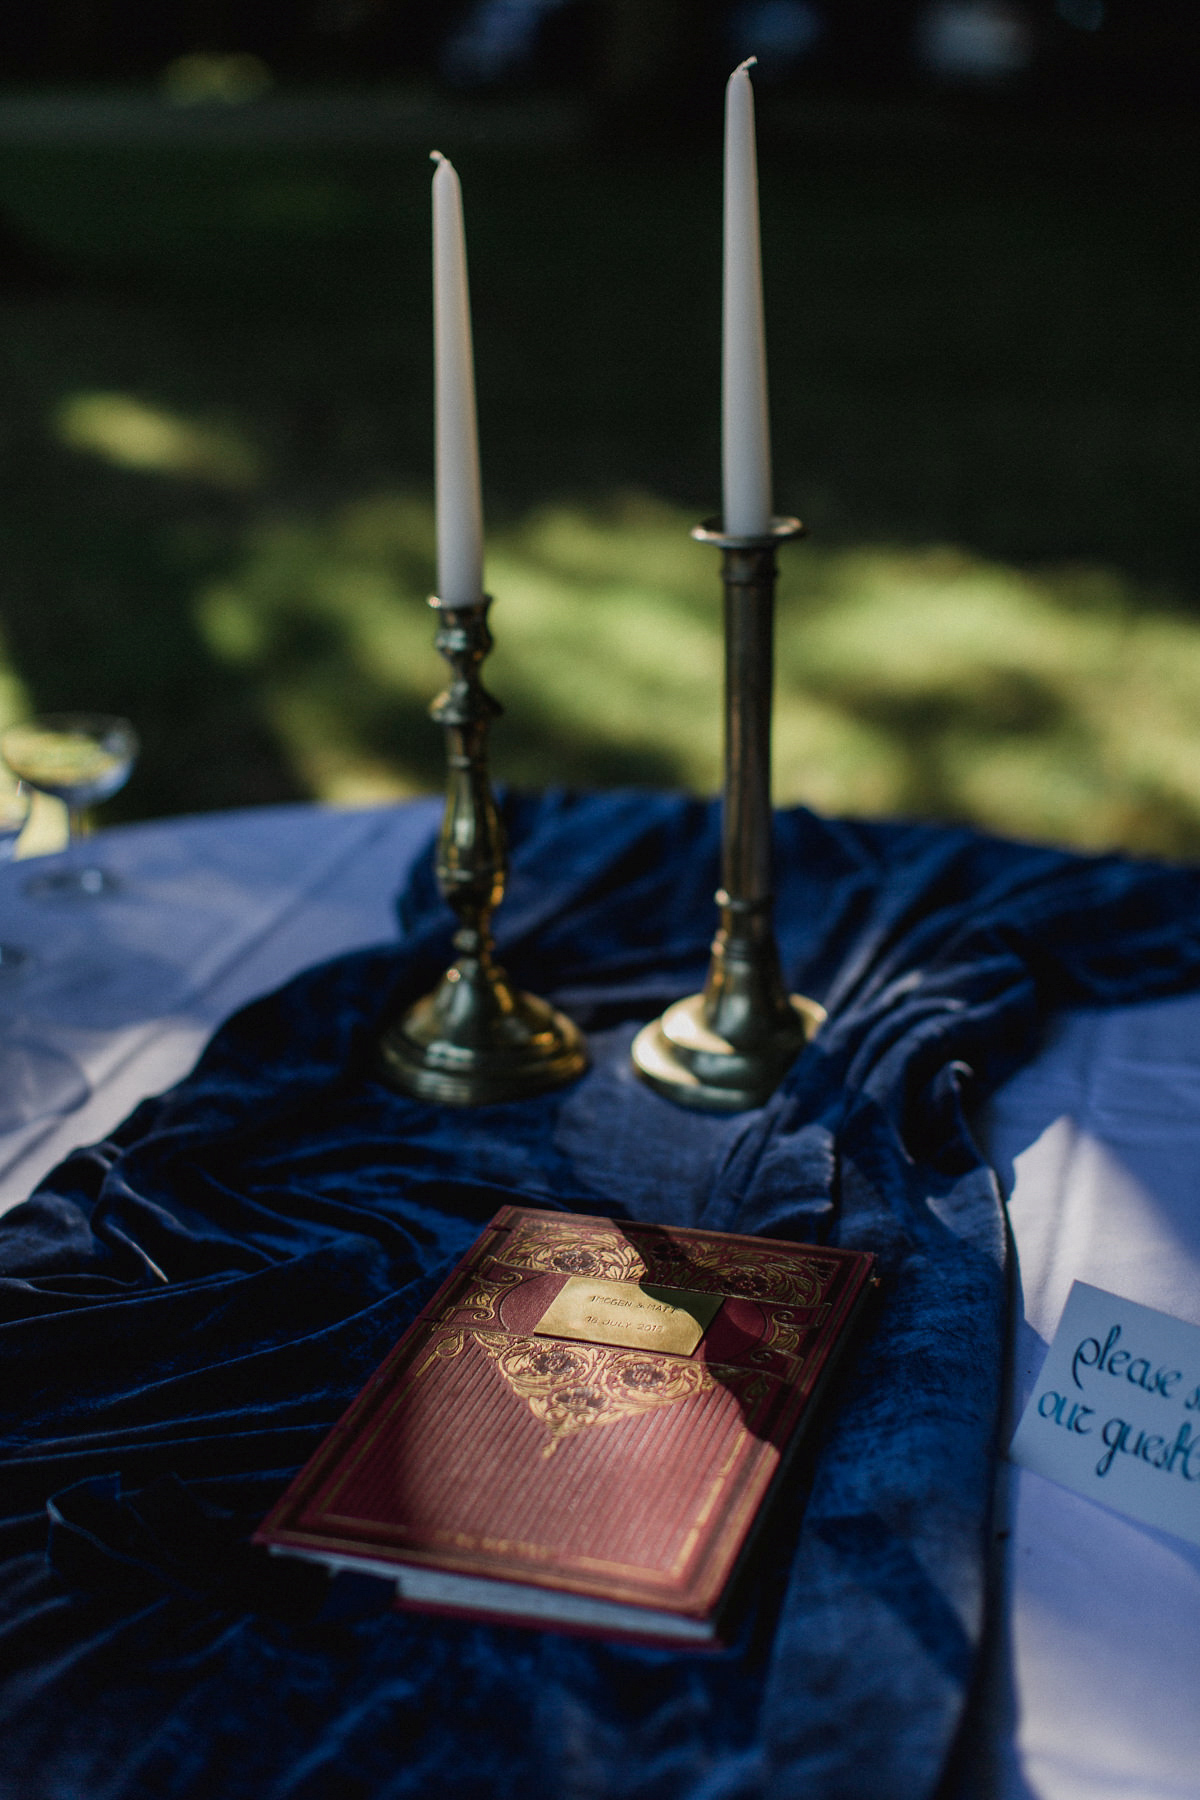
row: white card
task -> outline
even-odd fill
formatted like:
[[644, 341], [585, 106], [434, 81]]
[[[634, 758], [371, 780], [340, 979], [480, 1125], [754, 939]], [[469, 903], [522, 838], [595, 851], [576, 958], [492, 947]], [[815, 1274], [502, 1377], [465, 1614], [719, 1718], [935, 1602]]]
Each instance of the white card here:
[[1075, 1282], [1032, 1396], [1015, 1433], [1009, 1453], [1012, 1460], [1122, 1514], [1200, 1545], [1200, 1328], [1080, 1282]]

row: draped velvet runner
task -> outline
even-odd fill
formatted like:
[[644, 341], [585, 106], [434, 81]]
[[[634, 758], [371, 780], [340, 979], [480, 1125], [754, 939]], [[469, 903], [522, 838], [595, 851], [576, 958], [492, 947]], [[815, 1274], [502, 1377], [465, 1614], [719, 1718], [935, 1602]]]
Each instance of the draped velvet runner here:
[[[963, 1713], [980, 1639], [1005, 1316], [1005, 1232], [996, 1183], [973, 1143], [964, 1112], [1033, 1051], [1049, 1008], [1168, 995], [1200, 980], [1200, 875], [1112, 858], [1086, 859], [941, 828], [830, 822], [796, 810], [777, 819], [778, 930], [789, 979], [830, 1009], [824, 1032], [764, 1109], [724, 1120], [679, 1111], [634, 1080], [627, 1051], [638, 1024], [702, 982], [714, 917], [718, 811], [680, 798], [627, 794], [508, 802], [515, 862], [498, 938], [511, 975], [570, 1011], [589, 1033], [595, 1063], [575, 1086], [519, 1104], [456, 1112], [397, 1097], [372, 1077], [370, 1051], [384, 1009], [429, 987], [448, 955], [450, 925], [425, 864], [402, 899], [403, 942], [317, 967], [229, 1021], [183, 1084], [140, 1107], [109, 1141], [75, 1153], [0, 1224], [5, 1455], [0, 1495], [0, 1779], [22, 1800], [386, 1800], [433, 1795], [561, 1800], [915, 1800], [936, 1790]], [[874, 1329], [860, 1342], [804, 1479], [786, 1490], [759, 1550], [732, 1644], [720, 1653], [674, 1653], [390, 1612], [382, 1583], [266, 1561], [246, 1543], [253, 1527], [498, 1204], [509, 1201], [864, 1247], [879, 1253], [886, 1282]]]

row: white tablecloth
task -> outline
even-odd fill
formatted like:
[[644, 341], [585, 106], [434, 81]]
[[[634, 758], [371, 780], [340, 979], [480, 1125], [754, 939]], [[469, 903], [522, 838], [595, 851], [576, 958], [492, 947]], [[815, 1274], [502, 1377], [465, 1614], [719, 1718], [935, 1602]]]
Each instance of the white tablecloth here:
[[[1121, 1517], [1040, 1477], [1004, 1463], [999, 1474], [1006, 1608], [992, 1642], [986, 1780], [982, 1768], [977, 1792], [1010, 1800], [1193, 1800], [1200, 1792], [1200, 1548]], [[996, 1095], [983, 1122], [985, 1142], [1006, 1190], [1017, 1257], [1010, 1405], [1017, 1417], [1030, 1394], [1074, 1279], [1079, 1279], [1200, 1326], [1200, 996], [1064, 1016], [1056, 1021], [1043, 1051]]]
[[[290, 806], [138, 826], [103, 834], [96, 847], [126, 883], [121, 896], [96, 902], [32, 902], [20, 890], [29, 865], [0, 868], [0, 939], [29, 949], [34, 961], [0, 980], [0, 1083], [15, 1108], [37, 1106], [37, 1084], [80, 1099], [72, 1111], [0, 1130], [0, 1209], [15, 1202], [72, 1147], [103, 1135], [141, 1099], [184, 1074], [214, 1027], [231, 1011], [320, 959], [397, 936], [392, 903], [413, 857], [437, 827], [438, 801], [356, 812]], [[1032, 1474], [1000, 1468], [1002, 1587], [968, 1792], [982, 1800], [1180, 1800], [1200, 1794], [1200, 1550], [1112, 1514]], [[1014, 1414], [1024, 1404], [1074, 1278], [1200, 1324], [1200, 997], [1061, 1017], [1039, 1056], [997, 1095], [979, 1124], [1009, 1196], [1018, 1270], [1011, 1386]]]
[[21, 1081], [21, 1048], [50, 1049], [72, 1059], [90, 1097], [64, 1118], [41, 1118], [16, 1130], [0, 1131], [0, 1208], [14, 1203], [71, 1148], [104, 1134], [147, 1094], [160, 1091], [186, 1073], [215, 1026], [232, 1011], [325, 957], [397, 937], [393, 902], [414, 856], [438, 826], [441, 804], [428, 799], [385, 809], [350, 811], [285, 805], [110, 830], [93, 841], [97, 859], [121, 877], [122, 893], [102, 900], [34, 901], [22, 893], [33, 862], [0, 867], [0, 940], [30, 951], [32, 962], [0, 980], [0, 1083]]

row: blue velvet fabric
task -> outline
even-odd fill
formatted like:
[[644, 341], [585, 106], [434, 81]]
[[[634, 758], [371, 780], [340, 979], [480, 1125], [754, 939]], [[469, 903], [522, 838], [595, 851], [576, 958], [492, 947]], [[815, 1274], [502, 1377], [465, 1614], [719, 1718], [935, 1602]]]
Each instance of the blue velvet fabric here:
[[[404, 897], [405, 942], [320, 966], [231, 1020], [179, 1088], [142, 1106], [109, 1141], [75, 1153], [0, 1228], [6, 1460], [0, 1490], [0, 1773], [19, 1800], [376, 1800], [473, 1794], [503, 1800], [914, 1800], [935, 1790], [962, 1714], [981, 1633], [988, 1506], [1001, 1382], [1006, 1243], [997, 1188], [964, 1123], [964, 1110], [1033, 1051], [1049, 1007], [1169, 994], [1200, 977], [1200, 875], [1114, 859], [1083, 859], [945, 828], [829, 822], [797, 810], [777, 819], [778, 928], [789, 978], [829, 1007], [828, 1027], [765, 1108], [725, 1120], [678, 1111], [632, 1078], [627, 1050], [637, 1024], [701, 982], [715, 915], [717, 809], [678, 798], [626, 794], [510, 802], [513, 878], [497, 922], [504, 961], [521, 984], [555, 997], [590, 1032], [594, 1066], [570, 1089], [516, 1105], [456, 1113], [400, 1098], [372, 1078], [369, 1053], [384, 1009], [430, 985], [447, 956], [449, 924], [425, 866]], [[690, 1655], [388, 1612], [378, 1583], [267, 1561], [247, 1545], [249, 1533], [486, 1219], [506, 1201], [871, 1248], [887, 1277], [876, 1322], [855, 1353], [804, 1482], [790, 1485], [774, 1512], [728, 1649]]]

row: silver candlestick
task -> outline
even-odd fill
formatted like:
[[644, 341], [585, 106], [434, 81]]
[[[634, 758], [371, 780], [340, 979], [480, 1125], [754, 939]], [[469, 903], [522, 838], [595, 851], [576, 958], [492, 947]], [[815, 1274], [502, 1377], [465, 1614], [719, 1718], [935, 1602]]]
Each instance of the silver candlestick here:
[[637, 1073], [660, 1093], [682, 1105], [712, 1112], [736, 1112], [763, 1104], [826, 1016], [816, 1001], [786, 993], [773, 926], [770, 757], [776, 546], [805, 534], [799, 520], [780, 517], [761, 538], [723, 534], [719, 521], [708, 521], [691, 535], [722, 550], [725, 599], [725, 737], [721, 885], [716, 896], [720, 919], [703, 992], [676, 1002], [637, 1035], [631, 1052]]

